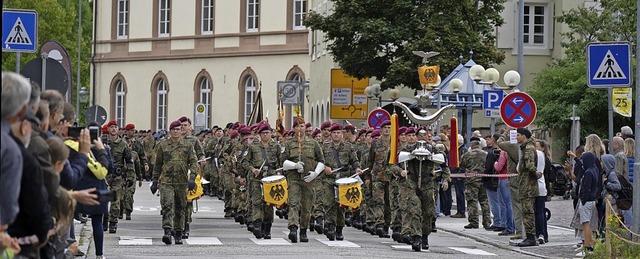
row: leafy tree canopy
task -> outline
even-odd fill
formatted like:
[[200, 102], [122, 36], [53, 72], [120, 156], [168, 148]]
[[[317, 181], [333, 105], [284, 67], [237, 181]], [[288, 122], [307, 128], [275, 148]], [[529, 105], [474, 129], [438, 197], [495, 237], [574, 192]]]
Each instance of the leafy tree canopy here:
[[332, 13], [326, 16], [312, 11], [304, 23], [312, 29], [325, 32], [325, 39], [334, 59], [346, 73], [358, 78], [375, 77], [383, 81], [382, 88], [386, 89], [401, 85], [419, 89], [420, 87], [417, 70], [423, 60], [411, 51], [437, 51], [441, 54], [429, 60], [430, 64], [440, 65], [441, 75], [448, 75], [459, 63], [458, 58], [461, 53], [466, 53], [470, 50], [474, 51], [473, 59], [476, 63], [484, 65], [501, 63], [505, 55], [496, 49], [495, 44], [494, 28], [503, 24], [500, 13], [503, 9], [503, 0], [428, 1], [424, 0], [332, 0], [334, 4]]

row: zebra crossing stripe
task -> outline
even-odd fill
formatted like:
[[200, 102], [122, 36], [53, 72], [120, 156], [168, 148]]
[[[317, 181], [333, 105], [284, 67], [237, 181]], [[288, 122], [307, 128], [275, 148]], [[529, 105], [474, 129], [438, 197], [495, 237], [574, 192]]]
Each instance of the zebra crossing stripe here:
[[[402, 250], [412, 250], [412, 246], [410, 245], [393, 245], [391, 246], [393, 249]], [[421, 252], [431, 252], [428, 250], [421, 250]]]
[[466, 254], [477, 255], [489, 255], [496, 256], [496, 254], [491, 253], [484, 251], [480, 249], [475, 249], [459, 247], [448, 247], [448, 248], [462, 252]]
[[276, 246], [279, 245], [290, 245], [292, 244], [282, 238], [263, 239], [251, 238], [250, 238], [255, 244], [260, 245], [265, 245], [269, 246], [272, 245]]
[[316, 240], [330, 247], [343, 247], [356, 248], [360, 248], [360, 246], [356, 244], [349, 241], [344, 240], [340, 241], [331, 241], [326, 238], [322, 239], [316, 238]]
[[124, 236], [120, 236], [120, 239], [118, 243], [119, 245], [128, 246], [137, 246], [152, 245], [152, 238], [150, 237], [142, 237]]
[[187, 239], [183, 239], [184, 242], [189, 245], [222, 245], [221, 241], [217, 238], [213, 237], [195, 237], [191, 236]]

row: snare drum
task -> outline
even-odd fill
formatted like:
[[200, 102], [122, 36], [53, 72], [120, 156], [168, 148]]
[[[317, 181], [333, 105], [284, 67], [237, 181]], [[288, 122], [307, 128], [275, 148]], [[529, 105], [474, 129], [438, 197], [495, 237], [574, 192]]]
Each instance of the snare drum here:
[[263, 187], [263, 197], [265, 202], [270, 206], [275, 205], [279, 207], [286, 203], [288, 198], [288, 187], [287, 182], [285, 176], [278, 175], [271, 176], [265, 177], [261, 180]]
[[355, 209], [359, 207], [362, 201], [363, 195], [360, 182], [356, 179], [347, 177], [348, 178], [343, 178], [337, 179], [335, 183], [337, 187], [337, 191], [338, 201], [342, 207], [348, 207], [352, 209]]

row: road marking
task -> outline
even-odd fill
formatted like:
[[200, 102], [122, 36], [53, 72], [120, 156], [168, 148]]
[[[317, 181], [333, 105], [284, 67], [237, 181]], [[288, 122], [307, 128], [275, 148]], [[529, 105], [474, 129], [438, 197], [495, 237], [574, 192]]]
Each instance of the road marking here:
[[184, 242], [190, 245], [222, 245], [218, 238], [212, 237], [195, 237], [191, 236], [187, 239], [183, 239]]
[[[392, 249], [403, 250], [412, 250], [412, 246], [410, 245], [394, 245], [390, 247], [394, 248]], [[421, 250], [421, 252], [431, 252], [428, 250]]]
[[316, 240], [328, 246], [333, 247], [343, 247], [360, 248], [360, 246], [356, 244], [349, 241], [344, 240], [340, 241], [331, 241], [326, 238], [322, 239], [316, 238]]
[[152, 238], [150, 237], [142, 237], [124, 236], [120, 236], [120, 239], [118, 243], [120, 245], [126, 246], [127, 245], [133, 246], [146, 245], [152, 245]]
[[495, 256], [497, 254], [490, 253], [480, 249], [475, 249], [459, 247], [448, 247], [451, 249], [456, 250], [462, 252], [466, 254], [479, 255], [491, 255]]
[[262, 245], [290, 245], [292, 244], [282, 238], [263, 239], [250, 238], [255, 244]]
[[150, 207], [138, 206], [134, 206], [134, 211], [157, 211], [159, 210], [159, 206], [157, 207]]

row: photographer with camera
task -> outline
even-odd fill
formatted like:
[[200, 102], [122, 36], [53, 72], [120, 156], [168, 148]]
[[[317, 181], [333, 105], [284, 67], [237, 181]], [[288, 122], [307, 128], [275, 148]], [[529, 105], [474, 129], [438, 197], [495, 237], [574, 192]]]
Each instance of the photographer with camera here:
[[111, 203], [109, 211], [109, 223], [108, 227], [109, 233], [116, 233], [118, 220], [121, 208], [120, 204], [123, 197], [126, 182], [130, 180], [134, 175], [133, 159], [132, 157], [131, 150], [128, 146], [127, 142], [118, 135], [119, 129], [117, 122], [115, 120], [111, 120], [108, 124], [109, 134], [107, 142], [111, 149], [111, 155], [113, 163], [113, 168], [107, 176], [106, 179], [111, 190], [115, 191], [115, 200]]
[[[100, 138], [100, 131], [96, 129], [96, 138], [92, 140], [92, 148], [88, 155], [89, 161], [81, 177], [74, 188], [81, 190], [91, 188], [95, 188], [99, 203], [98, 205], [86, 205], [78, 203], [76, 207], [76, 213], [88, 214], [91, 219], [92, 229], [95, 247], [95, 253], [98, 258], [103, 258], [103, 241], [104, 235], [102, 229], [103, 214], [108, 212], [107, 204], [115, 198], [113, 191], [109, 190], [106, 183], [105, 178], [108, 172], [108, 168], [112, 168], [113, 166], [110, 160], [106, 149]], [[99, 124], [95, 122], [91, 122], [88, 127], [93, 135], [93, 128], [100, 128]]]

